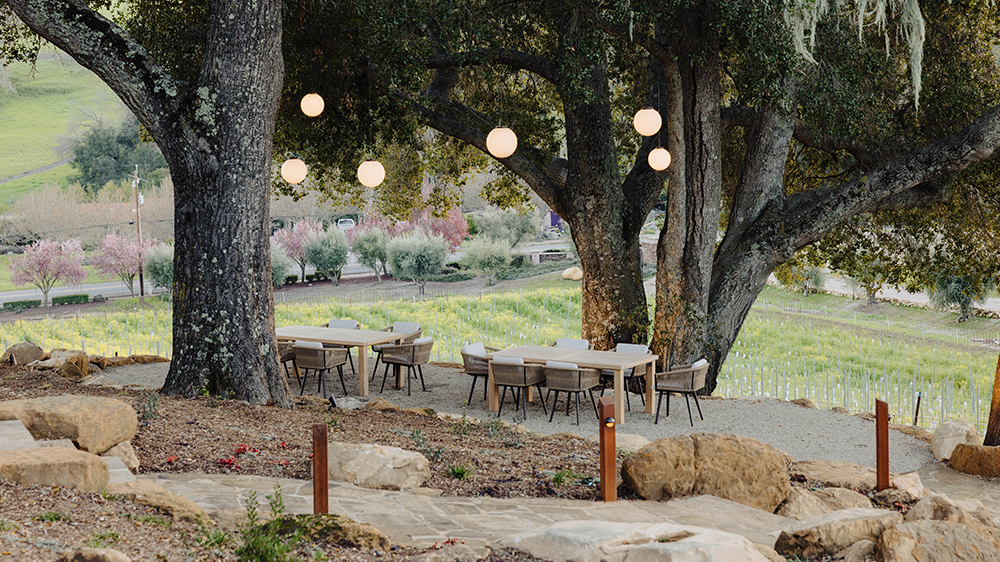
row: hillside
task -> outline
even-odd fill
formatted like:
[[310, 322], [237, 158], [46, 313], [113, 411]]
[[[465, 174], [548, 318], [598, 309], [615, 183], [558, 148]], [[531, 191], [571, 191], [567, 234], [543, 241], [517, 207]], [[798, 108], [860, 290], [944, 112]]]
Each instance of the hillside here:
[[[16, 93], [0, 88], [0, 204], [8, 204], [30, 191], [48, 183], [66, 185], [73, 170], [65, 160], [67, 155], [58, 148], [68, 140], [80, 134], [88, 125], [101, 121], [108, 123], [117, 122], [126, 110], [106, 85], [95, 75], [64, 54], [55, 52], [41, 53], [34, 69], [29, 65], [15, 62], [6, 68]], [[22, 177], [17, 176], [52, 165], [60, 164], [49, 170]]]

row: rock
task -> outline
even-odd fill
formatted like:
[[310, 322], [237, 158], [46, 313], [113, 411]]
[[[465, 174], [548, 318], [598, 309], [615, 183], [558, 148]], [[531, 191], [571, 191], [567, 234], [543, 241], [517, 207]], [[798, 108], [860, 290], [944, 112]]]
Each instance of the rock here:
[[204, 510], [193, 501], [181, 495], [166, 490], [151, 480], [137, 480], [130, 482], [107, 484], [108, 493], [115, 496], [121, 496], [133, 502], [157, 508], [171, 514], [175, 519], [195, 521], [200, 520], [205, 523], [209, 523], [208, 517]]
[[828, 514], [799, 522], [781, 532], [774, 547], [778, 553], [787, 557], [796, 556], [810, 558], [816, 556], [833, 554], [841, 551], [863, 539], [875, 541], [885, 530], [902, 522], [903, 518], [898, 512], [874, 509], [853, 508], [844, 510], [833, 511]]
[[822, 501], [829, 507], [831, 511], [855, 508], [863, 508], [867, 509], [872, 508], [872, 504], [868, 497], [853, 490], [839, 487], [830, 487], [814, 491], [815, 496]]
[[107, 488], [110, 477], [107, 464], [98, 456], [78, 450], [59, 447], [41, 447], [37, 448], [6, 451], [0, 458], [0, 478], [17, 484], [47, 486], [73, 487], [86, 492], [99, 492]]
[[353, 410], [362, 408], [365, 405], [361, 401], [353, 397], [349, 397], [345, 396], [337, 399], [337, 407], [343, 410]]
[[910, 493], [894, 488], [887, 488], [874, 494], [872, 498], [880, 507], [884, 507], [890, 510], [896, 503], [906, 505], [917, 500]]
[[768, 558], [761, 554], [746, 538], [731, 533], [691, 526], [683, 526], [670, 523], [622, 523], [603, 521], [579, 520], [561, 522], [538, 530], [505, 537], [498, 541], [498, 546], [514, 548], [527, 552], [538, 558], [559, 562], [639, 562], [654, 562], [708, 560], [749, 562], [768, 562]]
[[162, 362], [167, 362], [171, 361], [167, 358], [154, 355], [132, 355], [131, 358], [134, 364], [146, 364]]
[[584, 439], [581, 436], [573, 432], [561, 432], [548, 435], [548, 439], [559, 440]]
[[365, 405], [362, 409], [376, 411], [399, 411], [402, 409], [397, 405], [392, 403], [380, 397], [376, 397]]
[[49, 358], [44, 360], [33, 361], [26, 366], [32, 369], [43, 371], [54, 371], [71, 380], [79, 380], [89, 375], [89, 357], [81, 351], [73, 350], [53, 350]]
[[0, 363], [5, 363], [17, 365], [26, 365], [35, 361], [39, 361], [43, 359], [45, 354], [44, 350], [32, 342], [21, 342], [9, 347], [0, 358]]
[[811, 481], [816, 481], [832, 487], [848, 488], [855, 490], [870, 490], [876, 487], [876, 474], [875, 469], [858, 465], [844, 461], [812, 460], [791, 463], [788, 468], [789, 473], [796, 473], [801, 474]]
[[964, 525], [984, 538], [998, 548], [1000, 548], [1000, 531], [997, 527], [992, 516], [979, 500], [953, 500], [942, 494], [930, 494], [918, 502], [910, 509], [905, 518], [907, 522], [911, 522], [923, 520], [935, 520]]
[[408, 408], [401, 411], [404, 413], [427, 417], [433, 417], [436, 413], [433, 409], [424, 407], [416, 407], [414, 408]]
[[798, 398], [789, 401], [792, 403], [801, 406], [808, 409], [818, 409], [815, 403], [811, 400], [807, 398]]
[[577, 281], [582, 280], [583, 276], [583, 272], [581, 268], [577, 267], [571, 267], [563, 270], [562, 276], [564, 279]]
[[286, 515], [263, 524], [268, 528], [274, 530], [279, 535], [284, 536], [296, 534], [309, 542], [320, 542], [332, 544], [341, 544], [348, 547], [366, 550], [386, 550], [391, 546], [391, 542], [385, 534], [370, 524], [360, 523], [339, 515], [325, 514], [301, 514], [297, 515]]
[[850, 414], [849, 410], [841, 406], [832, 406], [831, 411], [836, 413], [848, 415]]
[[[472, 425], [480, 425], [481, 421], [479, 419], [465, 415], [461, 415], [443, 412], [437, 412], [436, 417], [441, 420], [450, 423], [464, 423]], [[509, 422], [505, 422], [501, 424], [504, 427], [509, 427]]]
[[878, 540], [878, 549], [884, 562], [904, 562], [917, 561], [940, 562], [1000, 562], [1000, 550], [988, 541], [964, 525], [942, 521], [922, 520], [903, 523], [885, 531]]
[[457, 560], [473, 562], [479, 560], [489, 560], [491, 550], [485, 546], [474, 546], [465, 544], [463, 540], [455, 542], [445, 543], [437, 548], [426, 553], [412, 558], [412, 562], [452, 562]]
[[778, 554], [772, 547], [756, 543], [751, 543], [754, 548], [770, 562], [787, 562], [786, 558]]
[[89, 362], [94, 365], [98, 366], [102, 370], [107, 368], [108, 364], [108, 360], [106, 357], [98, 355], [89, 355]]
[[105, 358], [106, 362], [106, 368], [110, 368], [126, 366], [134, 364], [134, 360], [129, 356], [114, 356]]
[[129, 441], [125, 441], [115, 445], [100, 455], [106, 457], [114, 456], [122, 460], [125, 465], [131, 472], [136, 473], [140, 464], [134, 449]]
[[103, 453], [117, 443], [130, 440], [134, 437], [137, 426], [137, 417], [133, 408], [124, 402], [115, 399], [78, 395], [64, 395], [0, 402], [0, 420], [20, 419], [35, 439], [71, 439], [79, 449], [96, 454]]
[[67, 439], [57, 439], [55, 440], [48, 440], [36, 441], [36, 444], [40, 447], [56, 447], [67, 448], [76, 450], [76, 446], [71, 440]]
[[1000, 447], [990, 447], [979, 445], [967, 445], [959, 442], [952, 452], [947, 466], [956, 471], [989, 478], [1000, 476]]
[[57, 562], [131, 562], [131, 559], [123, 553], [117, 550], [108, 548], [93, 548], [85, 547], [68, 554], [64, 554]]
[[843, 550], [835, 554], [833, 558], [835, 561], [850, 562], [863, 562], [873, 555], [875, 550], [875, 543], [867, 539], [862, 539]]
[[957, 444], [978, 445], [982, 443], [974, 425], [969, 422], [960, 420], [950, 420], [936, 427], [931, 442], [931, 451], [938, 461], [944, 461], [949, 459]]
[[776, 513], [778, 515], [801, 521], [825, 514], [830, 512], [831, 508], [814, 494], [808, 490], [796, 487], [792, 487], [788, 496], [784, 502], [780, 505]]
[[926, 493], [919, 476], [918, 472], [911, 472], [891, 478], [890, 483], [891, 487], [909, 494], [915, 500], [920, 498]]
[[84, 386], [116, 386], [120, 387], [120, 385], [114, 380], [102, 375], [95, 376], [89, 376], [79, 382]]
[[393, 447], [369, 444], [354, 444], [333, 442], [328, 445], [328, 467], [330, 480], [348, 482], [362, 487], [376, 489], [407, 490], [418, 487], [431, 477], [428, 460], [422, 454]]
[[625, 484], [645, 499], [666, 499], [705, 494], [729, 500], [772, 513], [787, 498], [790, 488], [782, 453], [773, 447], [750, 438], [727, 434], [694, 433], [658, 440], [633, 453], [623, 462], [621, 472]]
[[327, 398], [317, 396], [303, 395], [296, 398], [296, 402], [308, 408], [322, 410], [326, 410], [331, 404]]
[[[640, 435], [616, 432], [615, 439], [615, 445], [617, 450], [623, 450], [631, 452], [635, 452], [641, 449], [650, 443], [648, 439]], [[600, 434], [593, 434], [585, 439], [586, 442], [591, 443], [600, 444]]]
[[890, 423], [889, 428], [923, 441], [929, 444], [932, 442], [932, 433], [925, 428], [917, 426], [901, 424], [896, 424]]

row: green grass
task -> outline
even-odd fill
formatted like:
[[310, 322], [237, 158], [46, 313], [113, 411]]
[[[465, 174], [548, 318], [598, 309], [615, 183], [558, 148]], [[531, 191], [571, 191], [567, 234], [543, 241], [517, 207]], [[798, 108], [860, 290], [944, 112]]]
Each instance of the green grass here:
[[51, 185], [64, 186], [69, 185], [71, 176], [75, 174], [75, 170], [67, 163], [50, 170], [0, 184], [0, 204], [8, 204], [18, 201], [26, 195], [39, 190], [44, 187]]
[[[6, 90], [0, 90], [0, 180], [54, 163], [64, 157], [56, 153], [60, 140], [79, 131], [74, 131], [77, 125], [92, 123], [96, 117], [115, 123], [125, 110], [109, 88], [95, 75], [82, 67], [66, 55], [56, 58], [49, 56], [38, 61], [33, 75], [29, 64], [14, 63], [6, 67], [17, 93], [13, 94]], [[0, 204], [7, 204], [24, 192], [30, 184], [23, 181], [0, 184]], [[58, 171], [50, 171], [46, 180], [61, 181], [67, 174], [68, 166]]]

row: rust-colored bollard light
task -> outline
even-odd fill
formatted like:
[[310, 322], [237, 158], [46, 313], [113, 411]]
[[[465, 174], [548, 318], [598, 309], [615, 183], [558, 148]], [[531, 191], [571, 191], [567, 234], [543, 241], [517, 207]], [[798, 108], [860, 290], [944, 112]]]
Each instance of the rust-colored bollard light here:
[[599, 434], [600, 440], [600, 466], [601, 494], [603, 501], [609, 502], [617, 500], [616, 442], [615, 436], [614, 401], [609, 397], [601, 397], [598, 402], [598, 408], [600, 424]]
[[881, 491], [885, 489], [889, 488], [888, 421], [888, 407], [887, 403], [881, 400], [876, 400], [876, 461], [877, 483], [877, 491]]
[[329, 514], [328, 491], [328, 427], [324, 424], [313, 424], [313, 457], [312, 461], [313, 477], [313, 496], [314, 514]]

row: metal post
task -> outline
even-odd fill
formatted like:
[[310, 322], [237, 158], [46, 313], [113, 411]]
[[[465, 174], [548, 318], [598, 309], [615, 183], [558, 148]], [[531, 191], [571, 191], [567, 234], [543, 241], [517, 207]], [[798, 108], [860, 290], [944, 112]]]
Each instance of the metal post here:
[[314, 424], [312, 428], [313, 432], [313, 457], [312, 461], [313, 475], [313, 500], [314, 514], [329, 514], [328, 489], [328, 430], [326, 424]]
[[888, 421], [888, 404], [884, 401], [880, 400], [876, 400], [876, 450], [877, 492], [889, 488]]
[[600, 472], [602, 501], [611, 502], [617, 500], [617, 485], [615, 427], [615, 420], [614, 415], [615, 409], [614, 400], [610, 397], [601, 397], [598, 402], [599, 421], [600, 425], [599, 433], [600, 439]]
[[142, 260], [142, 245], [141, 222], [140, 200], [139, 189], [138, 165], [136, 165], [133, 183], [135, 199], [135, 205], [137, 232], [137, 236], [139, 247], [139, 269], [140, 293], [140, 297], [144, 297], [144, 286]]

